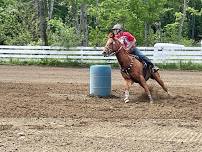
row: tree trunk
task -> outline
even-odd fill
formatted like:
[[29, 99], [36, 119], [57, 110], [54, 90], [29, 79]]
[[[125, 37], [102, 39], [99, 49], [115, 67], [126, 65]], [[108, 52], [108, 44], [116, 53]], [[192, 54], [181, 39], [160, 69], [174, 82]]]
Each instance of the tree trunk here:
[[87, 21], [86, 6], [86, 4], [82, 3], [81, 6], [80, 22], [80, 28], [81, 26], [80, 30], [81, 28], [81, 33], [83, 36], [82, 42], [82, 46], [88, 46], [88, 30], [87, 26], [88, 28]]
[[[54, 5], [55, 0], [48, 0], [48, 6], [49, 6], [48, 11], [48, 15], [49, 21], [52, 17], [52, 16]], [[49, 1], [50, 1], [50, 2], [49, 3]]]
[[191, 24], [192, 22], [191, 27], [192, 25], [191, 32], [191, 38], [194, 39], [195, 39], [195, 15], [193, 13], [192, 17], [191, 22], [192, 20]]
[[[195, 39], [195, 30], [196, 18], [195, 14], [192, 14], [191, 17], [191, 38], [194, 39]], [[196, 4], [194, 0], [193, 3], [194, 9], [196, 6]]]
[[178, 37], [180, 41], [182, 37], [182, 31], [184, 23], [186, 16], [186, 12], [188, 0], [184, 0], [183, 7], [183, 13], [181, 21], [180, 20], [179, 30]]
[[76, 34], [79, 35], [80, 35], [80, 30], [79, 23], [78, 12], [77, 1], [75, 0], [73, 2], [72, 0], [71, 14], [72, 12], [73, 20], [73, 25], [76, 29]]
[[99, 24], [98, 17], [97, 16], [98, 16], [97, 12], [98, 14], [98, 10], [99, 0], [96, 0], [96, 16], [95, 22], [96, 28]]
[[40, 24], [39, 22], [40, 26], [39, 24], [40, 28], [40, 35], [42, 43], [41, 45], [46, 46], [48, 45], [48, 41], [47, 34], [46, 29], [47, 31], [47, 23], [46, 18], [47, 14], [46, 16], [47, 10], [47, 4], [46, 2], [48, 1], [44, 0], [38, 0], [38, 4], [39, 16]]

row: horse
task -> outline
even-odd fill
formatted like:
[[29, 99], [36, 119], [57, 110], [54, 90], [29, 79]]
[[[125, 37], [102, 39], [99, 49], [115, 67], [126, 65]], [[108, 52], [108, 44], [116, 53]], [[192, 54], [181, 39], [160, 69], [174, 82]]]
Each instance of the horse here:
[[135, 81], [135, 83], [139, 83], [141, 87], [143, 87], [149, 99], [150, 103], [153, 103], [153, 99], [150, 92], [149, 88], [146, 82], [149, 78], [151, 78], [157, 81], [158, 83], [168, 95], [170, 95], [167, 88], [162, 80], [158, 71], [152, 71], [150, 67], [149, 66], [145, 67], [145, 64], [132, 55], [127, 52], [129, 51], [126, 50], [118, 39], [117, 40], [111, 32], [108, 36], [108, 39], [102, 53], [105, 57], [110, 56], [115, 54], [115, 55], [117, 59], [121, 70], [121, 74], [124, 79], [125, 85], [125, 90], [124, 94], [125, 98], [124, 99], [125, 103], [129, 102], [129, 91], [131, 86]]

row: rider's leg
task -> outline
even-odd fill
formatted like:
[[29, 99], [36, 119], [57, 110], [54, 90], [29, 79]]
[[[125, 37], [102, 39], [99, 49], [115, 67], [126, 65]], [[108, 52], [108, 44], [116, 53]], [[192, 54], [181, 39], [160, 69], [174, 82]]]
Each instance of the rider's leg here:
[[154, 65], [149, 58], [144, 55], [137, 47], [136, 47], [132, 49], [132, 53], [135, 55], [137, 55], [140, 59], [145, 61], [147, 65], [149, 65], [154, 71], [154, 72], [159, 70], [159, 68]]
[[154, 66], [150, 59], [143, 54], [139, 49], [135, 47], [135, 48], [132, 49], [133, 53], [133, 54], [137, 55], [140, 59], [145, 61], [147, 64], [152, 66], [153, 67]]

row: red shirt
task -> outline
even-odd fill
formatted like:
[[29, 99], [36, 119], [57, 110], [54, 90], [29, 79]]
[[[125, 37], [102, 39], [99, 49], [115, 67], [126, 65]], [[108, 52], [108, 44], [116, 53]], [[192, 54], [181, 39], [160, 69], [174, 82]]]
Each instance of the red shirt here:
[[[128, 32], [121, 32], [117, 34], [116, 33], [115, 38], [117, 38], [126, 48], [134, 41], [136, 41], [136, 39], [133, 35]], [[133, 47], [135, 47], [134, 45]]]

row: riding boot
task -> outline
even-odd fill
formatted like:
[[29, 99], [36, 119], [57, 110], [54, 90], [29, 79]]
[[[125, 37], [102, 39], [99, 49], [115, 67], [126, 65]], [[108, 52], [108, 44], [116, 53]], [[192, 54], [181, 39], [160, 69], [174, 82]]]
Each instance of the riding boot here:
[[160, 69], [158, 67], [154, 65], [148, 57], [144, 56], [143, 59], [152, 70], [152, 72], [156, 72]]

